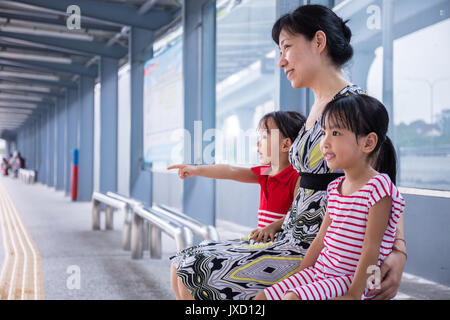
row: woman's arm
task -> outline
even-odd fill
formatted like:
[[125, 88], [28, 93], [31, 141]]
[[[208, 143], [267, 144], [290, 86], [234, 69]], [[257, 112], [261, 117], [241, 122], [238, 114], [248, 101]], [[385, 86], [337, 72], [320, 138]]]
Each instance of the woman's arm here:
[[174, 169], [178, 169], [178, 174], [181, 179], [188, 177], [199, 176], [210, 178], [219, 179], [225, 179], [248, 183], [258, 183], [258, 176], [249, 168], [237, 167], [223, 164], [195, 166], [180, 164], [168, 166], [168, 170]]
[[[397, 225], [396, 239], [394, 243], [393, 251], [386, 257], [381, 266], [381, 277], [382, 281], [379, 287], [369, 291], [367, 295], [375, 295], [374, 300], [388, 300], [394, 298], [398, 291], [406, 262], [406, 246], [404, 232], [404, 219], [402, 214]], [[403, 240], [396, 240], [401, 239]]]
[[298, 271], [300, 271], [315, 264], [324, 246], [324, 238], [326, 234], [328, 228], [331, 223], [331, 219], [327, 211], [318, 233], [308, 249], [302, 261]]
[[392, 202], [392, 198], [388, 197], [384, 197], [373, 206], [369, 210], [366, 230], [363, 245], [362, 251], [352, 283], [347, 293], [343, 298], [348, 298], [360, 300], [362, 295], [364, 292], [367, 285], [367, 281], [371, 273], [368, 273], [369, 267], [377, 265], [380, 250], [380, 246], [391, 214]]

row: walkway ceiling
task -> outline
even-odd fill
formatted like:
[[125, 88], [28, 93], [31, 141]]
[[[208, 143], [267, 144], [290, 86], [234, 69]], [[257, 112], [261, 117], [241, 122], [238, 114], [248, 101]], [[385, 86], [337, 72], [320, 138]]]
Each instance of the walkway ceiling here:
[[[181, 12], [181, 0], [0, 0], [0, 137], [7, 138], [15, 135], [17, 130], [31, 118], [37, 115], [42, 109], [55, 102], [56, 97], [64, 97], [66, 89], [77, 87], [77, 79], [81, 74], [97, 78], [99, 57], [109, 57], [118, 59], [121, 66], [128, 61], [128, 48], [130, 27], [152, 30], [157, 33], [180, 18]], [[69, 30], [67, 22], [70, 15], [66, 9], [73, 4], [78, 5], [81, 12], [81, 30]]]

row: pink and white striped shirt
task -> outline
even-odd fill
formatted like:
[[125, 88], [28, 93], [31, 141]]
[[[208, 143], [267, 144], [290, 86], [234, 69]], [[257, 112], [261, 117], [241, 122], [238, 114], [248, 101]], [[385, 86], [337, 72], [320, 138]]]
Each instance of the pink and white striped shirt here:
[[358, 191], [348, 196], [344, 196], [338, 191], [341, 183], [345, 177], [341, 177], [330, 183], [327, 190], [328, 194], [328, 212], [331, 219], [331, 223], [327, 230], [324, 240], [324, 247], [317, 260], [315, 267], [326, 277], [331, 277], [347, 275], [352, 275], [355, 273], [362, 250], [368, 217], [369, 209], [384, 197], [388, 196], [392, 198], [392, 204], [391, 215], [381, 243], [377, 266], [379, 267], [392, 250], [396, 232], [397, 224], [405, 206], [405, 201], [387, 174], [378, 174], [369, 180], [367, 184]]

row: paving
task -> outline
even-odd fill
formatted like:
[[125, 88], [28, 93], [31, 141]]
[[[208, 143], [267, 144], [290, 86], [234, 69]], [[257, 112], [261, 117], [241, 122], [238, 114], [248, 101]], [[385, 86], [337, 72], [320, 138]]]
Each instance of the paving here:
[[[0, 177], [0, 183], [4, 185], [22, 217], [27, 228], [40, 251], [44, 276], [45, 298], [52, 300], [69, 300], [73, 299], [94, 300], [112, 299], [117, 300], [170, 300], [175, 298], [171, 291], [169, 276], [170, 257], [175, 251], [175, 245], [171, 238], [163, 234], [162, 259], [151, 259], [146, 251], [142, 260], [133, 260], [129, 251], [122, 250], [122, 226], [123, 218], [119, 214], [114, 217], [114, 231], [92, 231], [91, 226], [91, 202], [73, 202], [61, 191], [39, 184], [27, 185], [16, 179]], [[450, 299], [450, 287], [439, 284], [405, 273], [403, 277], [399, 292], [395, 299], [406, 300]], [[217, 229], [222, 239], [233, 238], [247, 234], [250, 228], [223, 221], [217, 221]], [[3, 244], [0, 248], [0, 263], [4, 262]], [[3, 240], [0, 229], [0, 243]]]

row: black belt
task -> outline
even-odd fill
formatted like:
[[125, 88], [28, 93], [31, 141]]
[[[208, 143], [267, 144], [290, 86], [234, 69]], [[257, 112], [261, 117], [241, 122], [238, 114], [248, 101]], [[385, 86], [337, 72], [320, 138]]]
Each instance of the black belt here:
[[328, 184], [339, 177], [344, 175], [344, 173], [337, 173], [317, 174], [302, 172], [300, 172], [299, 175], [301, 176], [300, 183], [300, 187], [307, 189], [326, 191], [327, 189]]

